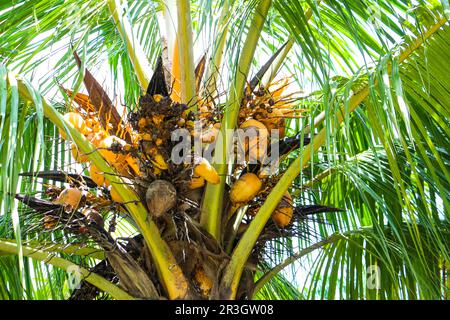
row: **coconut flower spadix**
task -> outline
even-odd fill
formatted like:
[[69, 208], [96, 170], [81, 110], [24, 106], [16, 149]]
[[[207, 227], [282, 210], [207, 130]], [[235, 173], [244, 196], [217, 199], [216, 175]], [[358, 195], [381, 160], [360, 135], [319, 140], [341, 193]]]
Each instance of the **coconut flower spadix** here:
[[110, 150], [112, 149], [116, 146], [118, 147], [122, 147], [126, 145], [125, 141], [115, 136], [109, 136], [104, 139], [100, 141], [98, 145], [99, 151], [104, 158], [111, 164], [117, 164], [117, 162], [121, 161], [125, 160], [124, 159], [123, 155], [118, 154]]
[[230, 192], [230, 199], [233, 204], [245, 204], [252, 200], [259, 192], [261, 190], [262, 184], [261, 180], [255, 174], [251, 173], [246, 173], [237, 180], [233, 185]]
[[279, 138], [283, 138], [285, 135], [285, 120], [283, 112], [281, 110], [274, 108], [271, 113], [267, 113], [267, 117], [259, 119], [266, 127], [267, 128], [269, 133], [273, 130], [279, 130], [278, 132]]

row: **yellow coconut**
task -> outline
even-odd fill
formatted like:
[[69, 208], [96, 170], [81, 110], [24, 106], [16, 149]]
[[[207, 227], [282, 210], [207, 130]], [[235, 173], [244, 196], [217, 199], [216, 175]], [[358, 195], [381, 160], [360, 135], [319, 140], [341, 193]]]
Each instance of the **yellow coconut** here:
[[243, 142], [243, 148], [248, 156], [253, 160], [261, 160], [266, 154], [267, 148], [268, 146], [267, 139], [269, 135], [266, 126], [262, 122], [252, 119], [250, 119], [241, 124], [240, 129], [244, 129], [247, 135], [250, 129], [255, 131], [249, 133], [253, 134], [247, 138]]
[[[80, 114], [73, 112], [69, 112], [63, 115], [63, 117], [65, 121], [70, 123], [76, 130], [84, 134], [86, 130], [86, 126], [85, 122], [83, 118]], [[59, 132], [62, 138], [65, 139], [67, 138], [65, 130], [60, 129]]]
[[90, 173], [90, 178], [99, 186], [104, 186], [102, 185], [108, 186], [110, 185], [109, 181], [105, 178], [105, 174], [98, 169], [95, 165], [91, 165], [89, 173]]
[[220, 183], [220, 177], [215, 169], [209, 162], [207, 159], [200, 157], [196, 157], [194, 161], [195, 161], [194, 166], [194, 173], [195, 175], [203, 178], [208, 182], [213, 184], [217, 184]]
[[189, 189], [193, 190], [196, 189], [203, 187], [205, 184], [205, 180], [203, 177], [193, 176], [191, 180], [190, 180], [188, 185]]
[[89, 160], [88, 156], [79, 151], [76, 145], [74, 144], [72, 144], [71, 148], [71, 152], [73, 157], [76, 162], [81, 163], [85, 163], [89, 161]]
[[79, 189], [75, 188], [67, 188], [62, 191], [59, 195], [57, 199], [53, 201], [53, 203], [58, 204], [64, 205], [64, 206], [69, 208], [69, 209], [73, 210], [77, 208], [80, 202], [82, 195], [81, 191]]
[[293, 203], [291, 195], [287, 192], [286, 192], [277, 207], [274, 211], [272, 215], [272, 218], [275, 223], [278, 227], [282, 229], [288, 226], [290, 223], [292, 219], [293, 215]]
[[246, 204], [256, 196], [259, 192], [261, 190], [262, 184], [261, 180], [255, 174], [251, 173], [246, 173], [237, 180], [233, 185], [230, 192], [230, 199], [232, 203], [237, 204]]

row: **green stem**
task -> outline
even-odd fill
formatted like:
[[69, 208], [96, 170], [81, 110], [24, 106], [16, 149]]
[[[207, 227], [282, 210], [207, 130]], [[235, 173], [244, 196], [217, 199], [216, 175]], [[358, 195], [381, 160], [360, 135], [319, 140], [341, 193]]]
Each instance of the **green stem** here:
[[255, 11], [254, 17], [248, 32], [239, 61], [234, 79], [233, 87], [231, 87], [226, 109], [222, 122], [220, 136], [216, 146], [214, 158], [214, 164], [221, 178], [220, 184], [214, 185], [208, 183], [206, 189], [204, 199], [202, 205], [201, 224], [215, 239], [220, 239], [220, 229], [223, 201], [223, 197], [225, 190], [225, 181], [228, 171], [227, 158], [228, 152], [231, 147], [233, 130], [236, 126], [241, 102], [244, 92], [244, 88], [251, 64], [262, 29], [269, 9], [271, 5], [272, 0], [261, 0]]
[[181, 96], [182, 102], [191, 104], [190, 110], [196, 111], [197, 107], [196, 94], [195, 69], [194, 61], [192, 29], [190, 5], [189, 0], [177, 0], [177, 6], [178, 28], [177, 37], [179, 52], [179, 60], [181, 72], [181, 90], [182, 88]]
[[[123, 300], [132, 300], [134, 298], [124, 291], [104, 278], [88, 270], [77, 265], [72, 262], [62, 258], [54, 256], [54, 253], [46, 252], [30, 246], [22, 246], [21, 248], [24, 256], [53, 265], [54, 266], [65, 270], [69, 270], [75, 266], [77, 267], [77, 271], [84, 277], [83, 279], [103, 291], [106, 292], [116, 299]], [[8, 241], [0, 241], [0, 252], [5, 252], [11, 254], [17, 254], [19, 249], [16, 243]]]
[[[105, 252], [101, 249], [89, 247], [84, 247], [76, 245], [67, 245], [50, 242], [27, 241], [23, 244], [30, 247], [41, 249], [46, 252], [53, 253], [62, 253], [70, 255], [87, 256], [94, 259], [101, 260], [105, 260]], [[6, 239], [0, 239], [0, 242], [9, 243], [16, 243], [16, 240]], [[6, 254], [14, 254], [12, 253], [0, 252], [0, 256]]]
[[[327, 128], [323, 128], [314, 138], [313, 143], [302, 151], [299, 157], [296, 158], [272, 190], [264, 203], [256, 215], [255, 219], [251, 222], [247, 230], [238, 244], [233, 253], [229, 264], [226, 269], [222, 281], [222, 286], [229, 289], [229, 296], [224, 298], [234, 299], [236, 295], [240, 279], [247, 260], [262, 230], [284, 194], [303, 168], [307, 167], [312, 156], [324, 143], [326, 139]], [[400, 63], [404, 61], [430, 37], [446, 23], [447, 19], [443, 17], [436, 25], [432, 26], [429, 30], [414, 41], [400, 54], [398, 59]], [[369, 86], [365, 88], [352, 96], [349, 101], [348, 113], [352, 113], [369, 94]], [[346, 110], [344, 104], [336, 114], [336, 124], [338, 125], [343, 121]], [[392, 67], [389, 66], [388, 70], [390, 74]], [[330, 127], [330, 132], [334, 129]]]
[[152, 73], [153, 73], [146, 55], [139, 42], [133, 35], [133, 30], [131, 25], [127, 18], [122, 16], [124, 10], [122, 5], [121, 0], [108, 0], [108, 4], [110, 12], [123, 41], [125, 43], [130, 60], [133, 66], [138, 80], [142, 90], [144, 91], [147, 89]]
[[[42, 97], [41, 98], [45, 116], [60, 129], [66, 131], [68, 139], [71, 139], [77, 146], [82, 153], [87, 155], [89, 159], [100, 171], [104, 172], [110, 182], [121, 196], [124, 203], [128, 211], [136, 223], [149, 249], [159, 274], [159, 276], [168, 294], [171, 299], [183, 298], [187, 295], [188, 285], [187, 281], [183, 274], [166, 242], [162, 239], [157, 226], [148, 216], [148, 212], [134, 191], [124, 182], [104, 159], [95, 147], [77, 130], [68, 122], [65, 121], [61, 114]], [[24, 98], [33, 101], [32, 97], [27, 87], [22, 80], [18, 80], [19, 91]]]

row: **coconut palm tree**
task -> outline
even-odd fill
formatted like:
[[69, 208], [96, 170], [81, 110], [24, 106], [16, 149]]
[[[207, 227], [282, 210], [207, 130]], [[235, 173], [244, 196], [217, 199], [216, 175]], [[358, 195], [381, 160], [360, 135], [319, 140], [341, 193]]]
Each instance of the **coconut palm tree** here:
[[[448, 24], [448, 1], [305, 0], [197, 1], [55, 0], [5, 0], [0, 5], [0, 298], [5, 299], [302, 299], [444, 299], [448, 297], [450, 248], [449, 209], [449, 108], [450, 32]], [[172, 135], [177, 132], [199, 143], [188, 147], [182, 162], [175, 162], [171, 152], [178, 146]], [[235, 141], [232, 136], [236, 128], [257, 132], [246, 141]], [[237, 147], [247, 152], [241, 163], [227, 158]], [[279, 151], [276, 170], [268, 170], [264, 160]], [[210, 159], [203, 153], [213, 147]]]

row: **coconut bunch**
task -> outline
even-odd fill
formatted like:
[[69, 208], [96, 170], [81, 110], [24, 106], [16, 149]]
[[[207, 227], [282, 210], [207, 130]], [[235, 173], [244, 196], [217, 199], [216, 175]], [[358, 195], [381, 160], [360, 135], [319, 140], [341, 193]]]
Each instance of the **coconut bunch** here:
[[[223, 239], [214, 239], [200, 224], [200, 208], [206, 184], [219, 184], [221, 179], [213, 165], [207, 160], [191, 150], [182, 163], [174, 163], [170, 157], [177, 142], [172, 141], [172, 133], [179, 129], [186, 129], [192, 140], [199, 140], [203, 149], [213, 147], [218, 138], [224, 110], [216, 99], [198, 97], [195, 102], [184, 104], [171, 91], [162, 60], [159, 59], [153, 76], [145, 93], [140, 98], [137, 106], [122, 117], [105, 92], [89, 71], [85, 70], [84, 84], [89, 94], [76, 93], [63, 87], [69, 102], [68, 111], [63, 118], [86, 138], [135, 194], [147, 210], [147, 214], [156, 224], [184, 273], [192, 285], [191, 296], [197, 298], [209, 298], [217, 294], [221, 271], [240, 236], [254, 217], [282, 173], [271, 170], [263, 160], [272, 153], [274, 129], [279, 131], [277, 145], [283, 155], [301, 146], [300, 136], [285, 137], [288, 120], [302, 116], [305, 110], [295, 109], [296, 93], [285, 93], [289, 84], [288, 78], [272, 82], [265, 88], [261, 82], [261, 71], [250, 81], [241, 104], [237, 126], [244, 131], [251, 130], [257, 133], [244, 141], [237, 141], [237, 147], [245, 151], [246, 161], [234, 166], [230, 176], [226, 177], [225, 200], [223, 211]], [[114, 237], [116, 215], [120, 215], [129, 222], [133, 222], [115, 185], [111, 183], [111, 175], [100, 171], [73, 143], [69, 142], [73, 159], [84, 167], [84, 174], [67, 173], [62, 171], [27, 173], [22, 175], [54, 181], [44, 186], [45, 191], [40, 198], [17, 195], [18, 199], [30, 207], [38, 218], [34, 231], [42, 230], [48, 232], [60, 230], [78, 239], [91, 239], [107, 252], [108, 276], [112, 269], [118, 277], [120, 284], [136, 297], [146, 298], [165, 295], [164, 290], [158, 283], [157, 272], [143, 243], [137, 245], [131, 236], [122, 245]], [[307, 216], [287, 191], [273, 213], [252, 256], [256, 265], [262, 257], [266, 242], [275, 238], [293, 236], [296, 228], [294, 221], [299, 221]], [[338, 211], [333, 208], [315, 206], [312, 213]], [[70, 137], [65, 130], [60, 130], [61, 138], [70, 141]], [[202, 74], [198, 66], [196, 73], [198, 87]], [[247, 278], [252, 282], [254, 274], [249, 271]], [[82, 61], [74, 54], [79, 66]], [[250, 290], [244, 289], [242, 297]], [[306, 138], [302, 145], [309, 144]], [[62, 187], [53, 182], [62, 182]]]
[[[231, 185], [230, 198], [232, 204], [229, 208], [227, 221], [229, 222], [238, 209], [247, 206], [253, 209], [245, 211], [249, 218], [255, 217], [260, 205], [278, 180], [279, 174], [269, 165], [265, 165], [265, 158], [270, 155], [272, 146], [277, 146], [282, 156], [300, 146], [300, 136], [285, 139], [287, 120], [300, 117], [306, 110], [294, 108], [294, 102], [298, 93], [283, 94], [289, 84], [289, 77], [281, 80], [272, 82], [266, 90], [261, 84], [256, 90], [256, 79], [252, 80], [246, 88], [246, 95], [241, 104], [238, 121], [239, 128], [245, 132], [249, 130], [253, 131], [249, 138], [238, 142], [245, 153], [248, 164], [243, 166], [236, 166], [233, 175], [235, 182]], [[273, 221], [278, 228], [283, 229], [289, 226], [292, 220], [294, 209], [292, 197], [287, 191], [282, 200], [272, 215]], [[304, 146], [308, 144], [310, 140], [305, 140]]]

